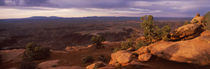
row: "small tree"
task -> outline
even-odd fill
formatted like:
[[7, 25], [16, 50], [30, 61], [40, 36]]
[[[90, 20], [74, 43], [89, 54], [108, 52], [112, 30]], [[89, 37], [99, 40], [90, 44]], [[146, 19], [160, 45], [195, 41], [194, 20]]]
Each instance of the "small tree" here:
[[33, 42], [31, 42], [26, 45], [26, 50], [24, 52], [23, 58], [26, 60], [35, 60], [44, 59], [50, 56], [50, 49], [49, 48], [40, 46]]
[[170, 31], [171, 30], [169, 26], [165, 26], [161, 28], [159, 28], [159, 27], [154, 25], [153, 16], [151, 15], [146, 15], [144, 16], [140, 19], [144, 21], [141, 23], [141, 27], [143, 28], [144, 32], [144, 36], [145, 38], [148, 42], [145, 43], [151, 43], [155, 41], [162, 40], [162, 39], [165, 40], [169, 40], [168, 36]]
[[144, 36], [149, 42], [153, 42], [152, 41], [155, 37], [155, 33], [154, 29], [155, 31], [154, 26], [155, 28], [154, 24], [153, 17], [152, 15], [146, 15], [144, 16], [140, 19], [144, 21], [141, 23], [141, 26], [144, 30]]
[[101, 36], [97, 35], [99, 36], [93, 36], [91, 39], [92, 43], [95, 44], [96, 48], [98, 49], [103, 47], [102, 44], [103, 41], [104, 43], [105, 39], [105, 38]]

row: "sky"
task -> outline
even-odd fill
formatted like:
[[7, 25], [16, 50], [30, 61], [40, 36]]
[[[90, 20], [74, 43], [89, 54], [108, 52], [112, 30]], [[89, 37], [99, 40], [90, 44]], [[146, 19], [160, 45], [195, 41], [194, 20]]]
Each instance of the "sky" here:
[[69, 17], [77, 17], [98, 16], [120, 16], [139, 17], [145, 15], [152, 15], [156, 17], [193, 17], [196, 13], [200, 13], [202, 15], [209, 11], [210, 11], [210, 0], [0, 0], [0, 19], [17, 18], [23, 18], [35, 16], [48, 16]]

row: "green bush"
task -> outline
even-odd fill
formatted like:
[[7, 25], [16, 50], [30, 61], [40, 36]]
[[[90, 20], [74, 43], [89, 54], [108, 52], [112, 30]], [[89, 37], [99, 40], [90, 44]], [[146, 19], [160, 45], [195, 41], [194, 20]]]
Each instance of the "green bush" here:
[[170, 26], [167, 25], [161, 28], [161, 39], [166, 41], [171, 40], [169, 38], [169, 34], [171, 30]]
[[124, 50], [129, 49], [127, 48], [133, 47], [134, 43], [135, 42], [131, 39], [127, 39], [126, 41], [121, 42], [121, 49]]
[[135, 50], [137, 50], [143, 46], [146, 46], [150, 44], [150, 43], [142, 40], [138, 40], [140, 41], [137, 41], [135, 46]]
[[95, 59], [91, 56], [86, 56], [82, 58], [82, 61], [85, 65], [85, 63], [92, 63], [94, 60]]
[[105, 41], [105, 38], [101, 36], [97, 35], [99, 36], [93, 36], [91, 39], [92, 43], [95, 44], [96, 48], [98, 49], [103, 47], [102, 42]]
[[46, 47], [38, 46], [36, 43], [32, 42], [30, 44], [29, 42], [26, 46], [26, 47], [23, 58], [26, 60], [38, 60], [48, 58], [50, 55], [50, 49]]

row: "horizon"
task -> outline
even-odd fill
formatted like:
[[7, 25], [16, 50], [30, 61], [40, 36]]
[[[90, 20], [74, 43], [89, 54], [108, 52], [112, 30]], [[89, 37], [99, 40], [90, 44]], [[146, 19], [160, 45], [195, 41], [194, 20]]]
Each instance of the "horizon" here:
[[201, 13], [199, 14], [203, 15], [209, 11], [210, 5], [208, 0], [204, 0], [200, 1], [194, 0], [183, 1], [179, 0], [165, 0], [167, 1], [161, 0], [117, 0], [113, 1], [107, 0], [75, 0], [77, 1], [71, 0], [22, 0], [0, 0], [0, 7], [1, 11], [0, 12], [1, 16], [0, 19], [7, 19], [22, 18], [26, 18], [34, 16], [43, 16], [48, 17], [52, 16], [68, 18], [83, 17], [90, 17], [94, 16], [103, 17], [110, 17], [108, 16], [117, 17], [140, 17], [144, 15], [152, 15], [155, 17], [193, 17], [197, 14], [195, 13]]
[[[139, 18], [143, 16], [136, 17], [138, 16], [91, 16], [77, 17], [66, 17], [52, 16], [32, 16], [30, 17], [16, 18], [6, 18], [0, 19], [0, 20], [9, 19], [21, 19], [34, 18], [38, 17], [39, 18], [43, 18], [41, 17], [45, 18], [49, 18], [53, 17], [60, 18], [89, 18], [93, 17], [94, 19], [94, 17], [101, 18], [105, 17], [106, 18], [112, 17], [116, 18], [121, 17], [136, 18]], [[192, 17], [153, 17], [156, 18], [194, 18]]]

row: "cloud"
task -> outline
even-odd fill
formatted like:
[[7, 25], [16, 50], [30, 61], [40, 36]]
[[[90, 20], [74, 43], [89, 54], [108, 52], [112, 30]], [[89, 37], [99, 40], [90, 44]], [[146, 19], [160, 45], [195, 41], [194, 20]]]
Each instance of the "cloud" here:
[[[11, 12], [23, 10], [23, 11], [20, 12], [25, 13], [24, 10], [34, 12], [35, 11], [39, 11], [39, 13], [43, 15], [44, 16], [48, 16], [43, 14], [44, 12], [48, 11], [49, 15], [52, 13], [55, 15], [62, 16], [63, 16], [63, 13], [69, 14], [68, 12], [74, 13], [77, 14], [78, 15], [68, 15], [71, 17], [79, 15], [80, 16], [88, 16], [86, 15], [93, 16], [139, 16], [151, 14], [151, 15], [160, 16], [175, 17], [194, 16], [195, 13], [199, 12], [203, 14], [209, 11], [210, 6], [209, 2], [210, 2], [209, 0], [0, 0], [0, 8], [2, 11], [2, 8], [7, 9], [17, 9], [13, 11], [6, 11], [9, 13], [13, 13]], [[70, 11], [65, 11], [67, 12], [62, 11], [65, 9], [66, 10], [72, 10]], [[0, 13], [7, 13], [5, 12], [4, 12], [0, 11]], [[30, 15], [32, 16], [35, 14], [31, 13]], [[31, 12], [28, 12], [28, 16], [29, 14]], [[80, 14], [78, 14], [76, 13], [80, 12]], [[17, 13], [15, 14], [13, 15], [16, 15]], [[22, 13], [18, 13], [19, 14], [21, 14]]]

